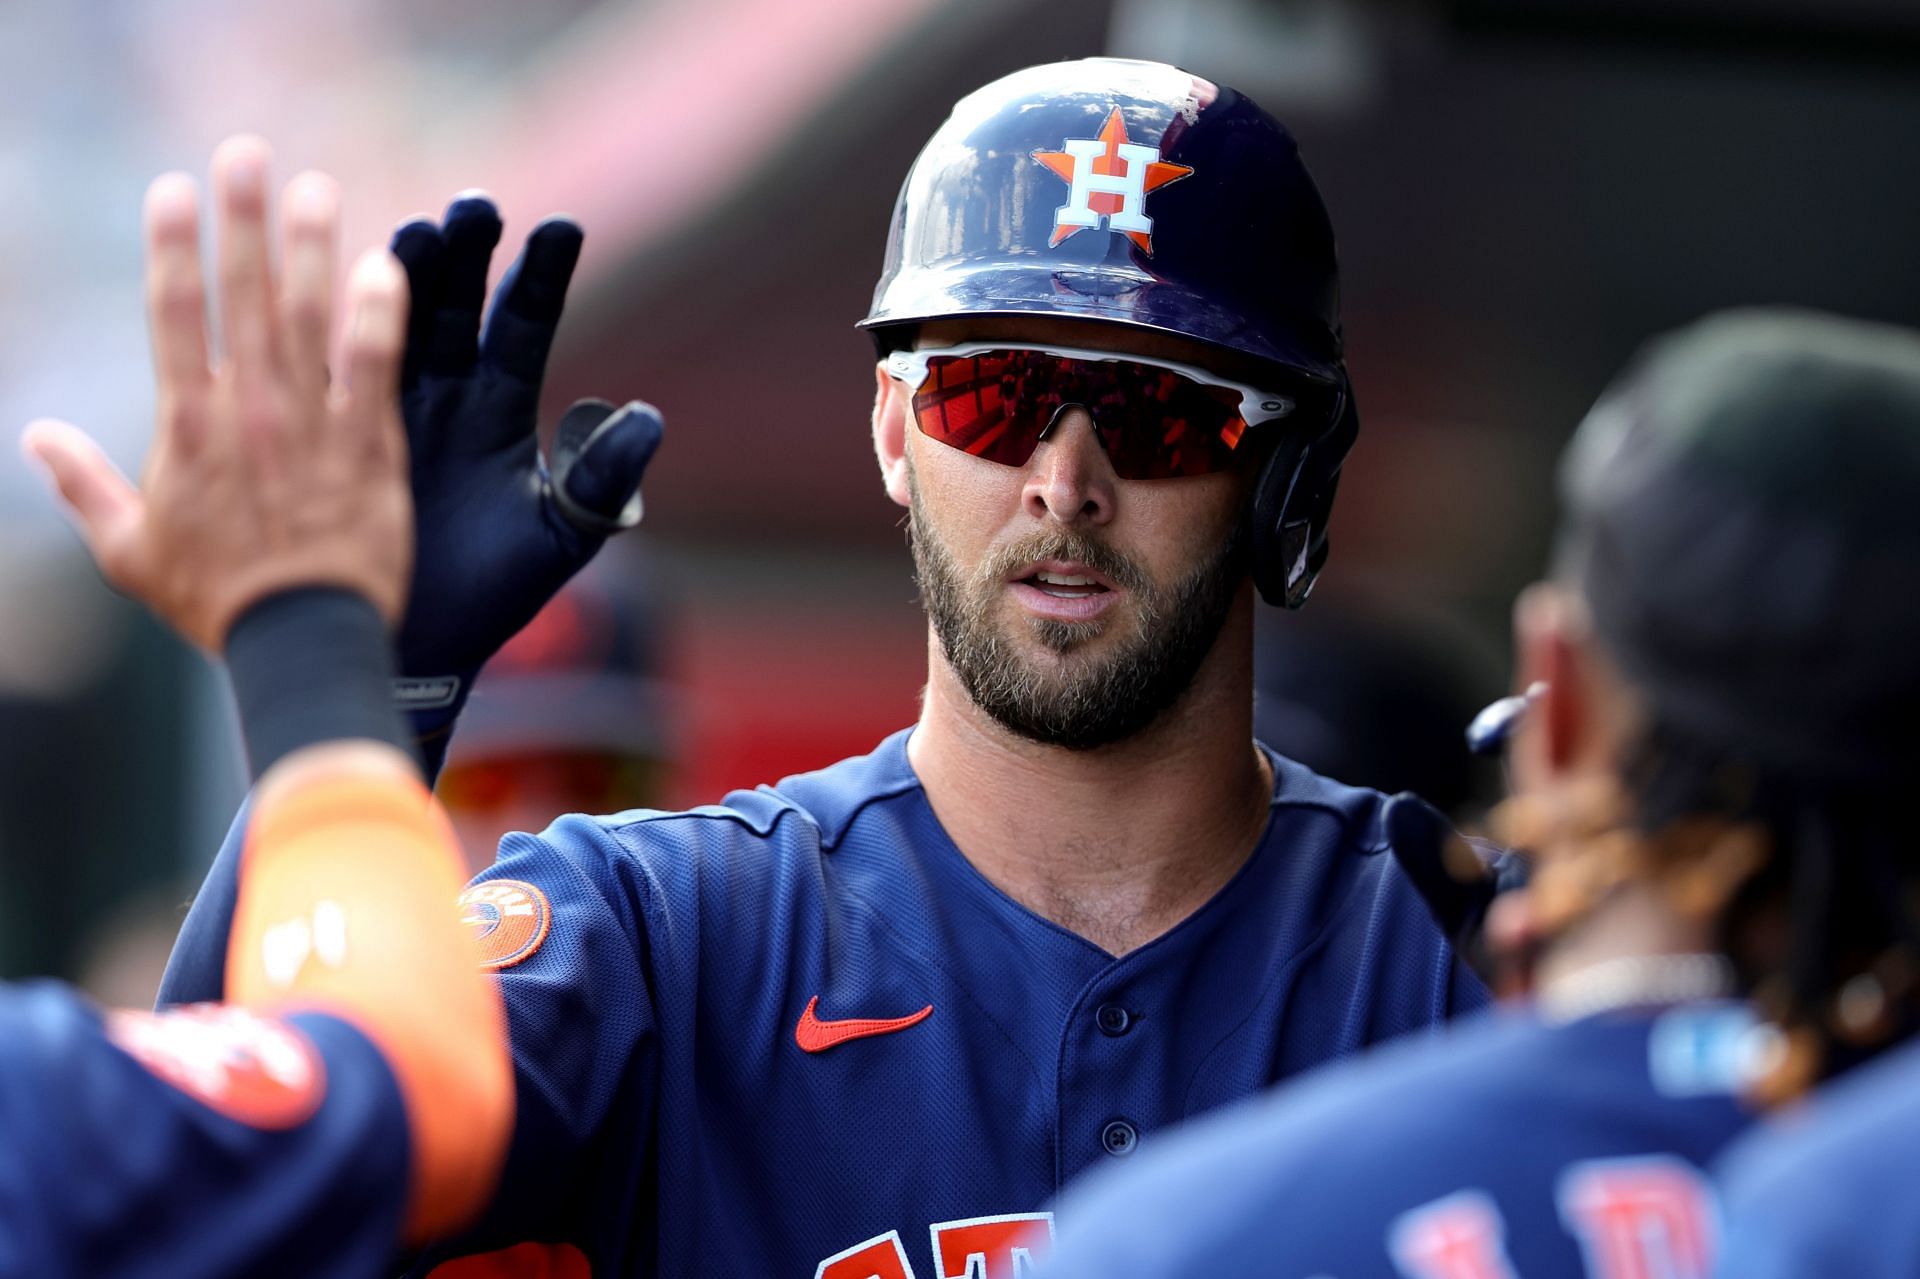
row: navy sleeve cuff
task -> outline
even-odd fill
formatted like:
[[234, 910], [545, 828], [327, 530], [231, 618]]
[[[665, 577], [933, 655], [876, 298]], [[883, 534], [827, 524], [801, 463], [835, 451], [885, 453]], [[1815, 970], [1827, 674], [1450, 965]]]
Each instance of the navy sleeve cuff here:
[[355, 592], [333, 587], [304, 587], [272, 595], [251, 606], [229, 629], [224, 657], [234, 690], [254, 780], [291, 752], [329, 740], [368, 739], [385, 742], [415, 756], [411, 738], [391, 700], [394, 661], [387, 627], [370, 601]]

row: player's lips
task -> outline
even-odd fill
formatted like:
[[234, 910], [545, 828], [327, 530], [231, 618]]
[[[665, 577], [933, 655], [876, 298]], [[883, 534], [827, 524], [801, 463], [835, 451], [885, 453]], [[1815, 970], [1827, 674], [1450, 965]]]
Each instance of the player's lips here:
[[1023, 606], [1033, 615], [1066, 621], [1086, 621], [1101, 615], [1120, 594], [1120, 588], [1107, 577], [1084, 565], [1069, 561], [1043, 560], [1017, 569], [1009, 578], [1011, 590]]

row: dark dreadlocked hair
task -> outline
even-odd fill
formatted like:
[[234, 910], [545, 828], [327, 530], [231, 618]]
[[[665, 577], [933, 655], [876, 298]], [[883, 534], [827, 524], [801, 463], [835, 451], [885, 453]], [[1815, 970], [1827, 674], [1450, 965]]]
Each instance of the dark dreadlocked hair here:
[[[1733, 962], [1742, 989], [1766, 1016], [1796, 1038], [1802, 1058], [1781, 1091], [1793, 1092], [1920, 1028], [1920, 845], [1907, 829], [1908, 816], [1890, 783], [1819, 777], [1754, 761], [1735, 746], [1712, 742], [1657, 718], [1628, 751], [1621, 770], [1633, 824], [1643, 836], [1657, 836], [1704, 822], [1747, 828], [1759, 837], [1761, 862], [1733, 891], [1718, 919], [1718, 949]], [[1666, 839], [1668, 859], [1699, 852], [1700, 840]]]

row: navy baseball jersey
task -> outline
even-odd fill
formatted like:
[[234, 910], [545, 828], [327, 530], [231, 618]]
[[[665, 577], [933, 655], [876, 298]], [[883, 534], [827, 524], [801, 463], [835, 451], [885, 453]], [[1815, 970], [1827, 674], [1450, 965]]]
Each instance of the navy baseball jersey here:
[[6, 1136], [0, 1167], [0, 1274], [43, 1276], [154, 1276], [365, 1275], [381, 1273], [399, 1247], [410, 1176], [407, 1117], [386, 1061], [359, 1031], [334, 1017], [303, 1013], [280, 1019], [226, 1006], [197, 1006], [167, 1013], [98, 1011], [65, 987], [36, 983], [0, 988], [0, 1129]]
[[1718, 1169], [1727, 1222], [1722, 1274], [1747, 1279], [1909, 1279], [1920, 1274], [1920, 1043], [1858, 1069], [1804, 1106], [1756, 1128], [1730, 1150]]
[[[500, 1192], [463, 1253], [512, 1248], [517, 1272], [664, 1275], [813, 1275], [820, 1279], [1016, 1279], [1052, 1239], [1047, 1202], [1078, 1172], [1152, 1146], [1170, 1125], [1316, 1065], [1485, 1002], [1482, 987], [1460, 967], [1387, 846], [1397, 800], [1336, 785], [1277, 758], [1269, 827], [1250, 861], [1217, 897], [1164, 936], [1119, 959], [1021, 907], [981, 876], [946, 836], [908, 762], [903, 731], [869, 755], [689, 812], [562, 817], [541, 835], [512, 834], [463, 899], [498, 971], [508, 1009], [518, 1086], [517, 1132]], [[168, 995], [181, 994], [183, 974], [213, 971], [226, 921], [204, 919], [184, 933]]]
[[1711, 1003], [1607, 1013], [1551, 1025], [1530, 1011], [1496, 1010], [1456, 1027], [1445, 1039], [1398, 1046], [1199, 1123], [1128, 1168], [1109, 1171], [1070, 1192], [1059, 1208], [1063, 1231], [1048, 1279], [1163, 1279], [1201, 1275], [1220, 1279], [1706, 1279], [1713, 1261], [1716, 1226], [1712, 1192], [1702, 1170], [1750, 1118], [1735, 1096], [1753, 1045], [1751, 1017], [1740, 1005]]

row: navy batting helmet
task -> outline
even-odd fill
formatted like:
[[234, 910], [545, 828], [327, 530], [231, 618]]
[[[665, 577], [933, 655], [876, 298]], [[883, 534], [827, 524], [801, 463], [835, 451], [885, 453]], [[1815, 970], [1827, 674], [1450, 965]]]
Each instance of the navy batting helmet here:
[[1294, 608], [1303, 603], [1327, 554], [1326, 527], [1342, 463], [1358, 430], [1343, 356], [1333, 235], [1325, 207], [1287, 130], [1245, 96], [1162, 63], [1094, 58], [1030, 68], [1002, 78], [963, 98], [917, 158], [898, 196], [883, 271], [865, 321], [883, 354], [906, 342], [916, 323], [958, 316], [1052, 314], [1174, 333], [1273, 365], [1290, 383], [1323, 391], [1298, 397], [1308, 411], [1289, 418], [1260, 477], [1250, 514], [1254, 580], [1266, 600]]

